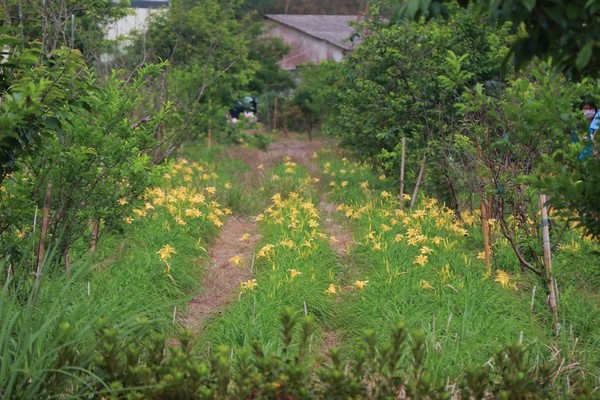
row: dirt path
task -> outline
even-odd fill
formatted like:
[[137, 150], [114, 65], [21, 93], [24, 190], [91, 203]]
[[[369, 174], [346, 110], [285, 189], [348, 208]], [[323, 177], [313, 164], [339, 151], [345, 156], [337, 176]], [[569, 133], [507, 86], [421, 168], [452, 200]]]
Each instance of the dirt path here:
[[[203, 329], [207, 320], [211, 317], [220, 314], [227, 305], [236, 299], [239, 292], [240, 282], [250, 279], [250, 267], [254, 249], [260, 239], [255, 221], [245, 218], [232, 216], [225, 223], [217, 240], [211, 247], [209, 251], [211, 262], [205, 271], [202, 285], [204, 291], [190, 301], [184, 317], [180, 322], [185, 328], [197, 332]], [[242, 260], [239, 266], [230, 261], [235, 256], [241, 256]], [[245, 233], [249, 234], [248, 239], [244, 241], [240, 240]]]
[[[239, 293], [240, 282], [251, 279], [250, 267], [255, 248], [260, 239], [257, 226], [254, 218], [247, 217], [231, 216], [222, 228], [219, 238], [210, 248], [211, 263], [204, 273], [203, 284], [204, 291], [189, 302], [188, 309], [180, 322], [187, 329], [197, 332], [202, 330], [209, 318], [220, 314], [231, 302], [235, 301]], [[286, 156], [308, 170], [311, 175], [317, 175], [318, 169], [312, 154], [333, 144], [324, 140], [309, 141], [287, 136], [281, 138], [269, 145], [268, 151], [262, 151], [257, 149], [237, 148], [228, 151], [225, 157], [240, 159], [247, 163], [251, 168], [249, 175], [243, 177], [244, 181], [258, 181], [260, 171], [258, 167], [262, 165], [265, 170], [272, 167]], [[352, 239], [351, 233], [334, 219], [335, 206], [322, 197], [319, 205], [323, 218], [325, 231], [337, 240], [331, 244], [341, 258], [345, 256]], [[337, 346], [338, 338], [333, 331], [326, 333], [324, 337], [327, 347]], [[230, 261], [235, 256], [240, 256], [243, 260], [239, 267]], [[240, 240], [245, 233], [249, 234], [247, 241]]]

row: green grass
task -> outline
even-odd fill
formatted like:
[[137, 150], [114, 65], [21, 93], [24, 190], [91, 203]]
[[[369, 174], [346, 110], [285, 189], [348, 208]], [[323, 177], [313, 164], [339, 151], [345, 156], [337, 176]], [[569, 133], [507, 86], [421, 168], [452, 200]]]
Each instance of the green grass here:
[[257, 249], [253, 273], [257, 286], [253, 288], [240, 288], [239, 300], [230, 306], [221, 316], [210, 321], [201, 340], [204, 352], [223, 344], [239, 348], [248, 348], [252, 342], [259, 342], [267, 352], [281, 352], [282, 344], [278, 334], [280, 327], [275, 323], [284, 307], [290, 306], [294, 313], [312, 315], [320, 326], [317, 331], [332, 325], [333, 297], [326, 294], [325, 290], [334, 282], [339, 268], [335, 254], [329, 245], [329, 238], [321, 232], [321, 222], [314, 202], [303, 195], [314, 195], [310, 178], [304, 169], [287, 162], [266, 173], [267, 192], [282, 191], [273, 195], [272, 202], [263, 213], [259, 215], [262, 240]]
[[[386, 332], [398, 321], [403, 321], [410, 327], [424, 332], [428, 349], [426, 367], [433, 378], [442, 381], [447, 378], [456, 379], [466, 364], [485, 365], [497, 347], [521, 341], [531, 353], [535, 363], [557, 356], [548, 349], [561, 349], [560, 359], [584, 363], [561, 377], [585, 369], [589, 373], [597, 373], [597, 337], [600, 327], [596, 320], [597, 310], [595, 303], [586, 303], [579, 298], [582, 292], [573, 288], [563, 293], [560, 311], [563, 324], [573, 327], [569, 333], [564, 327], [560, 337], [553, 336], [552, 317], [546, 305], [543, 283], [534, 276], [521, 273], [514, 255], [505, 240], [499, 239], [494, 244], [493, 275], [487, 276], [483, 260], [478, 259], [478, 253], [483, 251], [483, 241], [475, 219], [464, 224], [453, 220], [453, 213], [424, 199], [415, 210], [400, 209], [399, 201], [384, 191], [371, 189], [378, 186], [385, 190], [385, 181], [349, 161], [332, 160], [325, 155], [321, 159], [330, 198], [338, 202], [338, 219], [353, 226], [355, 245], [342, 275], [341, 285], [347, 287], [337, 313], [343, 348], [351, 359], [359, 347], [363, 331], [371, 329]], [[431, 250], [420, 266], [418, 257], [424, 246]], [[506, 286], [500, 285], [500, 270], [508, 272]], [[369, 281], [362, 291], [352, 284], [356, 281]], [[537, 288], [533, 309], [530, 304], [534, 284]], [[578, 352], [573, 350], [576, 340], [584, 345]], [[384, 341], [387, 334], [379, 334], [379, 340]], [[409, 240], [422, 235], [422, 240]], [[573, 266], [568, 257], [563, 261]]]
[[[73, 262], [71, 276], [67, 275], [46, 264], [42, 274], [35, 280], [19, 265], [11, 267], [18, 275], [4, 284], [0, 298], [1, 305], [0, 352], [0, 394], [6, 398], [45, 398], [72, 392], [80, 394], [102, 386], [101, 377], [94, 376], [93, 367], [95, 361], [88, 356], [98, 344], [98, 332], [105, 327], [117, 328], [117, 343], [124, 346], [138, 339], [144, 330], [172, 334], [177, 330], [173, 320], [175, 308], [183, 309], [188, 298], [199, 289], [203, 267], [207, 259], [207, 249], [226, 213], [217, 201], [217, 193], [225, 188], [220, 188], [217, 174], [213, 174], [208, 165], [180, 162], [172, 166], [161, 190], [153, 190], [131, 219], [122, 235], [103, 236], [95, 253], [83, 256]], [[176, 252], [162, 260], [158, 252], [166, 245], [172, 246]], [[196, 170], [203, 169], [207, 176], [196, 174], [191, 178], [190, 166]], [[36, 243], [31, 243], [29, 251], [33, 254]], [[5, 263], [2, 270], [5, 277], [8, 267]]]

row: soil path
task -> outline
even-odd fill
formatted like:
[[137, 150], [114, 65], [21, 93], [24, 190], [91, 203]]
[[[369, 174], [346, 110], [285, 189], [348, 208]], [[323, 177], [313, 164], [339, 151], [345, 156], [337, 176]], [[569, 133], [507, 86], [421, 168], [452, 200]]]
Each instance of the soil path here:
[[[202, 330], [208, 319], [221, 313], [239, 294], [240, 282], [251, 279], [251, 266], [256, 246], [261, 238], [254, 218], [233, 215], [229, 218], [222, 228], [218, 239], [209, 250], [211, 261], [204, 274], [203, 285], [204, 291], [190, 301], [187, 311], [180, 322], [187, 329], [197, 332]], [[313, 157], [314, 153], [333, 144], [325, 140], [305, 140], [289, 136], [285, 136], [270, 144], [267, 151], [244, 148], [231, 149], [226, 154], [226, 158], [241, 159], [252, 168], [247, 176], [242, 177], [244, 182], [259, 182], [260, 166], [265, 170], [272, 167], [286, 157], [304, 167], [315, 177], [318, 173], [317, 164]], [[345, 256], [352, 238], [349, 230], [337, 223], [333, 217], [335, 206], [322, 197], [319, 207], [323, 216], [325, 232], [337, 239], [332, 245], [341, 258]], [[335, 346], [337, 341], [334, 332], [329, 332], [325, 340], [329, 346]], [[243, 259], [239, 267], [229, 260], [235, 256], [239, 256]], [[247, 240], [240, 240], [244, 234], [248, 234]]]

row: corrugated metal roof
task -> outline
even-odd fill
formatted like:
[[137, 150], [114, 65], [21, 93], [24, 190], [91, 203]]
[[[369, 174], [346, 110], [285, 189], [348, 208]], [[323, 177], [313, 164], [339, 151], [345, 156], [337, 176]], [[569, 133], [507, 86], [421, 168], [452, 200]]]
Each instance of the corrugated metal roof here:
[[167, 0], [130, 0], [130, 7], [133, 8], [149, 8], [168, 7], [169, 5], [169, 1]]
[[350, 22], [354, 22], [361, 21], [363, 17], [355, 15], [297, 15], [275, 14], [267, 14], [266, 18], [270, 19], [279, 23], [298, 30], [312, 36], [330, 43], [345, 50], [351, 50], [357, 44], [348, 40], [355, 31], [354, 27], [349, 25]]

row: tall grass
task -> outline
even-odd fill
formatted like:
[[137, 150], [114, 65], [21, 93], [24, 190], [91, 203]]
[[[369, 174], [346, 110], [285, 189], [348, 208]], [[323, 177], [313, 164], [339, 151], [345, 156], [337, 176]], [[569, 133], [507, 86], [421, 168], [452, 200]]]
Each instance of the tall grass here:
[[[216, 200], [217, 193], [225, 189], [219, 185], [219, 177], [208, 165], [181, 160], [166, 171], [163, 186], [149, 191], [145, 204], [140, 204], [128, 221], [123, 235], [112, 235], [102, 238], [96, 252], [73, 261], [71, 275], [64, 275], [46, 263], [40, 274], [32, 277], [20, 266], [2, 265], [5, 277], [9, 268], [18, 273], [4, 283], [1, 294], [0, 333], [0, 396], [4, 398], [43, 398], [88, 395], [95, 390], [103, 390], [102, 378], [94, 374], [94, 349], [100, 345], [98, 334], [106, 328], [115, 329], [114, 343], [124, 348], [150, 331], [172, 333], [176, 328], [175, 313], [183, 308], [187, 299], [199, 288], [203, 266], [206, 261], [208, 243], [215, 237], [227, 212]], [[115, 350], [119, 357], [125, 357], [125, 352]], [[31, 243], [30, 251], [33, 255], [35, 243]], [[164, 252], [168, 245], [173, 251]]]
[[[415, 210], [402, 209], [399, 200], [392, 195], [393, 188], [377, 191], [376, 187], [385, 188], [385, 177], [376, 177], [365, 169], [346, 160], [326, 158], [320, 162], [327, 178], [330, 198], [339, 201], [338, 217], [355, 227], [354, 245], [341, 285], [352, 289], [345, 291], [339, 309], [340, 326], [344, 340], [342, 346], [353, 354], [364, 330], [386, 328], [401, 320], [424, 333], [429, 355], [425, 365], [435, 379], [444, 379], [457, 376], [466, 364], [485, 365], [496, 347], [512, 343], [521, 343], [529, 349], [537, 364], [545, 358], [557, 356], [549, 348], [563, 349], [559, 359], [569, 362], [582, 361], [592, 355], [598, 359], [597, 350], [588, 349], [587, 354], [574, 354], [575, 337], [564, 333], [560, 338], [553, 337], [550, 321], [552, 317], [546, 309], [543, 282], [537, 282], [537, 292], [531, 307], [532, 288], [538, 277], [524, 275], [515, 267], [517, 261], [509, 256], [510, 250], [505, 240], [495, 242], [494, 272], [488, 276], [480, 253], [484, 249], [474, 215], [465, 215], [460, 222], [454, 218], [454, 213], [425, 198]], [[576, 304], [566, 292], [564, 312], [573, 313], [568, 309]], [[594, 321], [593, 306], [588, 306], [583, 320]], [[368, 282], [361, 291], [352, 287], [352, 281]], [[579, 327], [598, 332], [597, 328], [579, 321]]]

